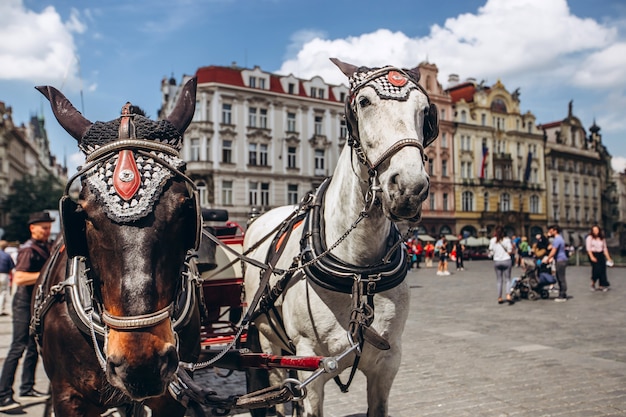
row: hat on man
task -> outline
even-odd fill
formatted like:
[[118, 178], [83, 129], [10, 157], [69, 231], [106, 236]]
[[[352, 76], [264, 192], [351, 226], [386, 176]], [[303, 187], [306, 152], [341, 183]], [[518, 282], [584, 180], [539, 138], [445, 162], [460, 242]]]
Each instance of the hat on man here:
[[34, 224], [37, 223], [49, 223], [54, 222], [55, 219], [51, 217], [49, 213], [47, 212], [38, 212], [31, 214], [28, 221], [28, 225]]

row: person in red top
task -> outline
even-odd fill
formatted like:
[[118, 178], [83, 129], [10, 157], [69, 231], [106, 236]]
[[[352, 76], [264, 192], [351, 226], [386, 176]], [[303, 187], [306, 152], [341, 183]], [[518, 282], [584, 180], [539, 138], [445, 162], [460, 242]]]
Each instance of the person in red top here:
[[594, 225], [586, 239], [586, 250], [588, 254], [592, 269], [591, 282], [591, 290], [596, 291], [596, 282], [600, 281], [597, 290], [604, 291], [608, 291], [610, 284], [607, 278], [607, 264], [612, 264], [612, 260], [609, 253], [604, 234], [600, 227], [596, 225]]
[[424, 249], [425, 257], [425, 263], [427, 268], [429, 268], [433, 266], [434, 251], [434, 246], [432, 242], [428, 242], [425, 247]]

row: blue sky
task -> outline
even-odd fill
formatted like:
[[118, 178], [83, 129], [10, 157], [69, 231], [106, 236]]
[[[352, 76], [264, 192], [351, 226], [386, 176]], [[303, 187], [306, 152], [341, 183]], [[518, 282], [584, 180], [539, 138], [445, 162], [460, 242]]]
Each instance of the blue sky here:
[[566, 118], [568, 102], [574, 100], [574, 112], [587, 128], [596, 120], [617, 169], [626, 169], [626, 2], [619, 0], [445, 0], [434, 1], [398, 0], [392, 3], [376, 1], [216, 0], [183, 0], [83, 1], [1, 0], [0, 9], [0, 100], [13, 108], [14, 123], [27, 122], [31, 115], [44, 112], [53, 154], [62, 160], [66, 156], [71, 171], [82, 161], [74, 140], [59, 127], [45, 99], [32, 87], [48, 83], [60, 89], [88, 119], [107, 121], [117, 117], [123, 103], [130, 101], [144, 108], [154, 119], [161, 102], [160, 85], [162, 78], [173, 76], [180, 82], [182, 74], [193, 74], [200, 66], [237, 64], [307, 78], [320, 74], [328, 83], [345, 83], [343, 74], [327, 60], [330, 55], [358, 65], [396, 65], [412, 68], [426, 59], [439, 67], [439, 81], [446, 87], [449, 73], [457, 73], [463, 80], [472, 77], [492, 85], [500, 78], [509, 91], [521, 88], [521, 112], [532, 111], [540, 124]]

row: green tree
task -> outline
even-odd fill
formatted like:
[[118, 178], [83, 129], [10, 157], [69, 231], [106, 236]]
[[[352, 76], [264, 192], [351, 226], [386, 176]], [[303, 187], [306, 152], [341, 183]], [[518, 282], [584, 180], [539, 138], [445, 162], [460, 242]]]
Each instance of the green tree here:
[[21, 179], [14, 181], [11, 187], [11, 192], [8, 196], [5, 202], [5, 208], [9, 215], [9, 223], [5, 228], [5, 234], [3, 238], [6, 240], [23, 242], [29, 238], [30, 234], [27, 223], [29, 216], [33, 213], [45, 210], [57, 210], [60, 198], [63, 194], [64, 188], [54, 176], [50, 175], [38, 177], [27, 175]]

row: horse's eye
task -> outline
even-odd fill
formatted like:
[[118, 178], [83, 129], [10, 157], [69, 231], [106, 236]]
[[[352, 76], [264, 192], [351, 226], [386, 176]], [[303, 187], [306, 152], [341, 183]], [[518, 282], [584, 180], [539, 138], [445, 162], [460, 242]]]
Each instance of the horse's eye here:
[[359, 103], [360, 107], [366, 107], [371, 104], [370, 100], [367, 98], [365, 97], [363, 97], [359, 99]]

